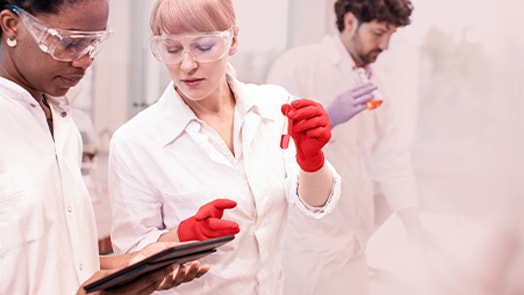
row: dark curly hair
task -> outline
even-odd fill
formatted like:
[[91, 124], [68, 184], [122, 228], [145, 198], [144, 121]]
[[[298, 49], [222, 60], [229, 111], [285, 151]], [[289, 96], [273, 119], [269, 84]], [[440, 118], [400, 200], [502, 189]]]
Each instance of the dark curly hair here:
[[410, 0], [337, 0], [334, 6], [336, 17], [336, 24], [339, 32], [344, 31], [344, 15], [348, 12], [352, 12], [358, 20], [359, 24], [375, 20], [379, 22], [385, 22], [393, 25], [397, 27], [402, 27], [410, 24], [410, 17], [413, 10], [413, 6]]
[[[51, 13], [55, 14], [60, 11], [60, 7], [64, 4], [72, 4], [81, 2], [87, 0], [0, 0], [0, 10], [10, 9], [11, 5], [15, 5], [33, 14], [44, 13]], [[0, 28], [0, 37], [2, 33]]]

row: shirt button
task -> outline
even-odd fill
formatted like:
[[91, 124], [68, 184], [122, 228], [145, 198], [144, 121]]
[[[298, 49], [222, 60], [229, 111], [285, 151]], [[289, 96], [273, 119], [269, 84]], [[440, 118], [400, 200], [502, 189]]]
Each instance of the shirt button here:
[[80, 271], [83, 271], [84, 268], [83, 264], [80, 264], [79, 267]]
[[67, 113], [68, 112], [61, 112], [61, 117], [66, 117]]
[[72, 211], [72, 207], [70, 206], [68, 206], [67, 210], [70, 214]]
[[30, 106], [34, 108], [36, 107], [36, 104], [30, 103]]

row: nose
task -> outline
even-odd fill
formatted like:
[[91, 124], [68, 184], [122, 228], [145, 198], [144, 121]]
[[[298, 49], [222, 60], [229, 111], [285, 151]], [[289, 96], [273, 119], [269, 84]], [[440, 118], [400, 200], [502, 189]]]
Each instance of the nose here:
[[75, 59], [71, 62], [74, 67], [76, 67], [83, 68], [85, 71], [93, 63], [93, 59], [89, 53], [87, 53], [82, 56]]
[[385, 35], [381, 40], [379, 44], [379, 48], [383, 51], [387, 50], [388, 49], [391, 36], [392, 35]]
[[188, 51], [184, 50], [182, 54], [180, 66], [181, 69], [185, 71], [190, 71], [197, 67], [199, 65], [198, 64], [195, 57]]

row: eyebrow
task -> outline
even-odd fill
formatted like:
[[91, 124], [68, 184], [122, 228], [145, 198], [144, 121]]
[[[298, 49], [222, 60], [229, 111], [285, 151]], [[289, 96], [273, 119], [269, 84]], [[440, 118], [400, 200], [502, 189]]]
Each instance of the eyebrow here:
[[379, 33], [383, 33], [392, 32], [394, 33], [396, 30], [395, 26], [390, 24], [386, 24], [385, 29], [383, 26], [379, 26], [372, 29], [374, 31]]
[[390, 30], [385, 29], [381, 27], [376, 27], [378, 28], [372, 28], [372, 31], [377, 34], [383, 34], [388, 32]]

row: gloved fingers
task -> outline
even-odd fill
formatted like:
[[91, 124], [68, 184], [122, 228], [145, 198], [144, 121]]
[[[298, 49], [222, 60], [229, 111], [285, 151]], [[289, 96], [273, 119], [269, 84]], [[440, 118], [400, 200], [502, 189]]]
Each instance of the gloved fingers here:
[[227, 230], [237, 231], [237, 233], [239, 229], [239, 225], [235, 222], [234, 221], [226, 220], [215, 218], [210, 218], [205, 221], [204, 221], [206, 229], [214, 231]]
[[294, 109], [300, 109], [309, 106], [322, 106], [321, 104], [313, 100], [305, 98], [301, 98], [299, 99], [293, 100], [290, 104], [291, 108]]
[[329, 126], [320, 126], [313, 128], [309, 129], [305, 132], [305, 136], [311, 138], [315, 138], [316, 141], [327, 143], [331, 137], [331, 127]]
[[366, 83], [359, 85], [349, 90], [351, 93], [353, 97], [358, 97], [364, 95], [369, 94], [378, 88], [377, 86], [370, 82], [366, 82]]
[[237, 204], [234, 200], [226, 199], [217, 199], [209, 203], [211, 204], [217, 209], [221, 210], [234, 208]]
[[357, 104], [363, 104], [361, 105], [366, 106], [366, 102], [374, 98], [374, 96], [371, 92], [370, 94], [363, 95], [358, 97], [354, 100], [354, 102], [357, 106]]
[[200, 207], [200, 208], [194, 218], [198, 221], [204, 220], [208, 218], [222, 218], [224, 209], [234, 208], [237, 204], [235, 201], [227, 199], [216, 199]]
[[287, 112], [287, 117], [294, 121], [305, 120], [316, 117], [326, 116], [327, 119], [327, 113], [321, 104], [315, 102], [311, 103], [301, 103], [301, 101], [293, 101], [291, 107]]
[[329, 123], [329, 119], [326, 114], [326, 116], [317, 116], [300, 120], [295, 120], [291, 126], [290, 124], [291, 132], [292, 133], [298, 133], [307, 132], [314, 129], [321, 128], [325, 127], [330, 128]]
[[200, 228], [200, 232], [204, 235], [208, 237], [217, 237], [234, 234], [238, 233], [240, 231], [239, 226], [236, 222], [214, 218], [210, 218], [204, 221], [205, 226]]
[[366, 103], [362, 104], [360, 104], [356, 105], [354, 111], [355, 109], [355, 111], [354, 115], [358, 114], [363, 111], [367, 109], [368, 107]]
[[281, 107], [281, 111], [283, 115], [287, 117], [288, 111], [290, 110], [291, 106], [288, 104], [283, 104]]
[[286, 113], [292, 122], [289, 126], [291, 135], [305, 132], [305, 135], [309, 137], [319, 137], [323, 138], [330, 137], [330, 131], [326, 132], [326, 130], [330, 130], [329, 119], [327, 113], [324, 109], [321, 104], [307, 99], [292, 101], [292, 108]]

